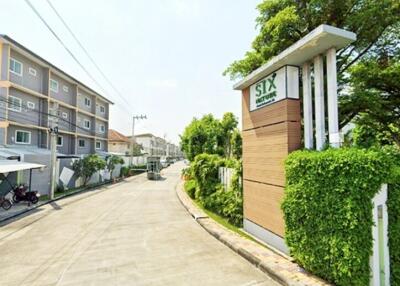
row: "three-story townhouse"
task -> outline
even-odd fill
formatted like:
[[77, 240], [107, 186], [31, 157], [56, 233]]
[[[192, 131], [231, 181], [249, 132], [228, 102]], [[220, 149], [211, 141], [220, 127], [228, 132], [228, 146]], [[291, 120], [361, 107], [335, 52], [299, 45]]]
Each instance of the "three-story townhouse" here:
[[84, 84], [34, 53], [6, 35], [0, 35], [0, 145], [14, 145], [35, 147], [49, 149], [49, 127], [53, 112], [56, 116], [59, 133], [57, 140], [57, 151], [64, 154], [85, 154], [109, 150], [107, 137], [109, 114], [109, 106], [112, 102]]

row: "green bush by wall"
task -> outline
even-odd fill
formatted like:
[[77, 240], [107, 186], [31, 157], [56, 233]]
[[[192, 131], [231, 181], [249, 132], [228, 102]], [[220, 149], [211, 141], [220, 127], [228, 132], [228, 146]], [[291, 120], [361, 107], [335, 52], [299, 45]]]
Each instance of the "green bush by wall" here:
[[389, 225], [388, 229], [389, 235], [389, 243], [391, 270], [391, 286], [400, 286], [400, 183], [389, 185], [388, 201]]
[[[282, 205], [286, 226], [286, 242], [293, 257], [307, 270], [337, 285], [369, 285], [370, 270], [369, 265], [369, 259], [372, 252], [372, 199], [382, 184], [389, 181], [393, 167], [394, 160], [383, 152], [371, 150], [351, 149], [329, 149], [323, 152], [309, 151], [298, 151], [290, 154], [286, 162], [286, 177], [287, 181], [284, 200]], [[400, 258], [399, 251], [400, 232], [399, 219], [400, 188], [390, 190], [389, 214], [390, 228], [390, 248], [392, 267], [392, 285], [399, 285]]]
[[184, 184], [184, 188], [187, 193], [188, 194], [190, 198], [195, 199], [195, 197], [196, 189], [197, 185], [195, 180], [191, 179], [192, 180], [187, 180]]
[[215, 192], [217, 187], [219, 183], [218, 175], [218, 171], [219, 167], [223, 166], [223, 160], [219, 155], [209, 154], [204, 153], [196, 156], [191, 165], [191, 173], [193, 177], [196, 181], [198, 187], [197, 189], [196, 198], [202, 199], [210, 195]]
[[[193, 180], [186, 181], [185, 188], [189, 196], [197, 200], [207, 209], [227, 219], [232, 224], [236, 226], [241, 226], [243, 219], [243, 209], [242, 188], [240, 180], [242, 169], [241, 161], [234, 159], [225, 159], [217, 155], [201, 154], [196, 156], [191, 165], [190, 170], [185, 171]], [[230, 189], [226, 190], [223, 187], [220, 183], [218, 176], [218, 171], [219, 167], [224, 167], [233, 168], [235, 171], [233, 175]], [[193, 194], [193, 187], [197, 188], [195, 194]]]

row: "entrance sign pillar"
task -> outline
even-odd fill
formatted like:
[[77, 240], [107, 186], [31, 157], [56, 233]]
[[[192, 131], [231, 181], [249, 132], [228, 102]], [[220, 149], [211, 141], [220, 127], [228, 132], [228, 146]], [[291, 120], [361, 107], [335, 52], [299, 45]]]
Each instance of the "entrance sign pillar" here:
[[317, 55], [314, 59], [314, 76], [315, 98], [315, 114], [316, 136], [316, 149], [321, 151], [324, 146], [325, 142], [325, 111], [324, 92], [324, 88], [323, 59], [322, 55]]
[[327, 82], [328, 104], [328, 118], [329, 142], [332, 147], [340, 147], [340, 139], [338, 121], [338, 106], [337, 83], [336, 56], [336, 48], [332, 48], [327, 51], [326, 57], [327, 69]]
[[[301, 141], [301, 106], [303, 106], [304, 121], [304, 147], [311, 149], [314, 145], [311, 64], [313, 64], [315, 95], [315, 120], [317, 149], [321, 150], [324, 146], [326, 134], [325, 126], [324, 89], [324, 55], [328, 52], [328, 70], [327, 79], [333, 75], [328, 82], [329, 96], [328, 103], [330, 107], [328, 115], [334, 117], [330, 122], [329, 127], [331, 134], [338, 134], [337, 125], [337, 110], [336, 77], [336, 61], [335, 57], [336, 49], [340, 49], [357, 39], [355, 34], [338, 28], [322, 24], [307, 35], [262, 66], [234, 85], [234, 89], [242, 91], [243, 185], [243, 203], [244, 229], [261, 240], [283, 252], [289, 253], [284, 241], [285, 229], [285, 224], [281, 208], [285, 185], [285, 173], [284, 162], [290, 152], [302, 148]], [[303, 104], [301, 104], [299, 91], [300, 67], [302, 67], [303, 99]], [[330, 142], [334, 142], [335, 136], [331, 135]]]
[[305, 62], [302, 67], [302, 73], [303, 95], [303, 111], [304, 133], [304, 147], [307, 149], [312, 149], [314, 144], [313, 143], [313, 120], [312, 99], [311, 76], [311, 71], [310, 62]]

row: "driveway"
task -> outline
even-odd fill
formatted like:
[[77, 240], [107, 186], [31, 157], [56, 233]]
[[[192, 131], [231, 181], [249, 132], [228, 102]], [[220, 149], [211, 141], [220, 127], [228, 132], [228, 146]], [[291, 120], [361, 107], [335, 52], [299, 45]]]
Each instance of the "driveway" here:
[[163, 181], [149, 181], [142, 175], [131, 178], [106, 190], [97, 192], [93, 195], [65, 199], [56, 204], [49, 205], [36, 213], [8, 224], [0, 228], [0, 285], [173, 285], [278, 285], [267, 276], [207, 233], [192, 219], [178, 201], [174, 189], [179, 180], [182, 163], [177, 163], [163, 171]]

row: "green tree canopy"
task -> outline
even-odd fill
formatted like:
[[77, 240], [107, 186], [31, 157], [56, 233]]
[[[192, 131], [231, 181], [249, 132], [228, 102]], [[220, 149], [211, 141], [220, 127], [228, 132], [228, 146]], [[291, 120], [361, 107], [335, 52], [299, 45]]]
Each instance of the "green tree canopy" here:
[[83, 180], [83, 185], [86, 186], [90, 179], [92, 175], [96, 172], [105, 168], [106, 166], [106, 161], [96, 154], [91, 154], [81, 159], [74, 161], [72, 167], [77, 177], [81, 177]]
[[257, 6], [259, 14], [256, 20], [259, 33], [252, 43], [252, 49], [246, 53], [243, 59], [235, 61], [224, 71], [224, 75], [229, 75], [232, 79], [244, 77], [259, 67], [307, 34], [321, 24], [327, 24], [348, 30], [357, 34], [357, 40], [337, 53], [338, 67], [339, 101], [339, 113], [340, 127], [344, 126], [354, 119], [358, 125], [368, 122], [377, 127], [379, 132], [385, 133], [378, 136], [382, 138], [389, 134], [393, 142], [399, 143], [399, 112], [400, 108], [399, 97], [400, 69], [399, 60], [400, 36], [400, 0], [338, 0], [334, 1], [320, 0], [265, 0]]
[[252, 43], [252, 49], [246, 53], [243, 59], [235, 61], [225, 70], [224, 74], [229, 75], [232, 79], [244, 77], [263, 64], [303, 37], [321, 24], [327, 24], [348, 30], [357, 34], [357, 40], [353, 43], [339, 52], [338, 57], [339, 74], [343, 74], [348, 68], [367, 53], [374, 49], [383, 38], [396, 37], [396, 34], [386, 34], [388, 30], [399, 22], [400, 2], [396, 0], [338, 0], [334, 1], [318, 0], [265, 0], [257, 6], [259, 13], [256, 22], [259, 33]]
[[[350, 81], [351, 95], [342, 99], [342, 114], [346, 115], [350, 117], [354, 114], [359, 114], [355, 117], [357, 140], [358, 145], [370, 145], [367, 141], [375, 140], [374, 145], [396, 144], [400, 147], [400, 56], [390, 57], [385, 56], [384, 58], [367, 58], [356, 65], [351, 70], [351, 77]], [[347, 117], [343, 116], [341, 122], [346, 122]]]
[[218, 120], [211, 114], [205, 115], [200, 119], [194, 118], [190, 124], [185, 129], [182, 135], [180, 136], [181, 140], [181, 147], [189, 160], [192, 161], [196, 155], [203, 153], [224, 155], [228, 158], [231, 154], [231, 138], [234, 131], [237, 127], [238, 122], [236, 117], [231, 113], [229, 112], [224, 114], [222, 120]]

